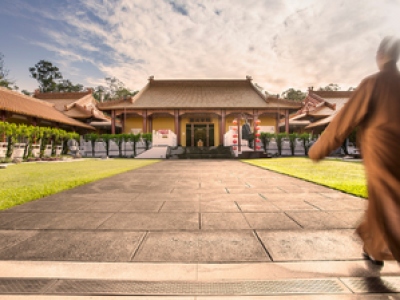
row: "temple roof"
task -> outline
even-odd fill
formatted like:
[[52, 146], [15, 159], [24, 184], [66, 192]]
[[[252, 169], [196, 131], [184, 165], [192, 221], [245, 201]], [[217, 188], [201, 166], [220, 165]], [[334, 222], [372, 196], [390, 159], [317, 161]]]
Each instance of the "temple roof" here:
[[0, 87], [0, 110], [3, 110], [19, 114], [51, 121], [84, 128], [93, 129], [94, 131], [94, 128], [84, 123], [78, 121], [67, 116], [60, 112], [55, 108], [53, 104], [31, 97], [22, 94], [18, 92], [8, 90], [8, 89]]
[[81, 92], [45, 93], [41, 93], [35, 92], [34, 97], [53, 104], [56, 109], [66, 115], [72, 118], [81, 119], [93, 118], [97, 120], [104, 121], [108, 120], [102, 112], [98, 110], [96, 106], [97, 102], [92, 96], [91, 89], [87, 92]]
[[161, 108], [178, 109], [191, 108], [189, 109], [204, 108], [249, 108], [256, 109], [275, 108], [279, 107], [283, 109], [297, 109], [301, 107], [301, 103], [275, 98], [267, 98], [248, 79], [244, 80], [157, 80], [151, 79], [147, 85], [137, 94], [132, 98], [97, 104], [100, 110], [121, 109], [125, 108], [136, 109], [157, 109]]

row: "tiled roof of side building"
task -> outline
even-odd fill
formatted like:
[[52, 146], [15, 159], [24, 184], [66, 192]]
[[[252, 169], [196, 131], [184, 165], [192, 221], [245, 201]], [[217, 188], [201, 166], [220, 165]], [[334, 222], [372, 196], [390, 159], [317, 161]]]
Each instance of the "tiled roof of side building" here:
[[54, 104], [55, 108], [66, 115], [72, 118], [86, 118], [93, 117], [97, 119], [105, 121], [107, 120], [103, 113], [97, 109], [96, 105], [97, 103], [92, 94], [87, 92], [74, 92], [72, 93], [35, 93], [34, 97], [50, 103]]
[[73, 119], [67, 116], [55, 109], [54, 105], [50, 103], [24, 95], [20, 93], [3, 88], [0, 87], [0, 110], [4, 110], [18, 114], [29, 116], [60, 123], [66, 124], [71, 126], [75, 126], [95, 130], [93, 127]]
[[143, 109], [170, 108], [179, 109], [189, 108], [193, 109], [200, 108], [257, 108], [261, 109], [266, 108], [292, 108], [296, 109], [301, 107], [301, 103], [267, 98], [259, 91], [254, 87], [250, 80], [151, 80], [141, 91], [130, 100], [119, 100], [112, 102], [102, 103], [98, 104], [99, 109], [103, 110], [112, 109], [130, 108]]

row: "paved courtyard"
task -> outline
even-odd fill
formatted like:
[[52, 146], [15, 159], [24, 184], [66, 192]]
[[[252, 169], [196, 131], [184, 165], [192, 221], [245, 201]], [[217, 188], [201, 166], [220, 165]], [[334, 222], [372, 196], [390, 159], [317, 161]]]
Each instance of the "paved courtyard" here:
[[354, 230], [361, 219], [367, 204], [365, 200], [308, 182], [282, 175], [232, 160], [219, 161], [180, 160], [161, 162], [5, 210], [0, 212], [0, 260], [92, 261], [99, 262], [196, 262], [207, 263], [230, 262], [275, 262], [341, 260], [362, 260], [360, 242], [354, 234]]

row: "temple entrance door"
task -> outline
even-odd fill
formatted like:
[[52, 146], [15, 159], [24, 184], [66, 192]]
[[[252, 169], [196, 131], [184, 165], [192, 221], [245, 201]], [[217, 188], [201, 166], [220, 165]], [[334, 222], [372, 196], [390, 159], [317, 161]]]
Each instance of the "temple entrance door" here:
[[208, 134], [207, 129], [207, 125], [201, 125], [195, 124], [194, 127], [194, 145], [195, 147], [199, 146], [199, 142], [201, 143], [200, 146], [207, 146], [208, 142], [207, 144], [208, 139], [207, 138]]
[[199, 145], [199, 141], [201, 140], [204, 147], [209, 146], [214, 146], [214, 124], [198, 124], [190, 123], [186, 125], [186, 146], [190, 147], [196, 147]]

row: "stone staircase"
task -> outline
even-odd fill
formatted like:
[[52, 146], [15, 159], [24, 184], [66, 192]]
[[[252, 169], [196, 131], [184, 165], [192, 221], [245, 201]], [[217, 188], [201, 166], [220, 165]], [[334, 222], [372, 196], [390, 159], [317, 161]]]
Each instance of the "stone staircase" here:
[[186, 147], [179, 146], [175, 147], [168, 147], [166, 158], [169, 159], [228, 159], [235, 158], [234, 155], [233, 150], [229, 147], [220, 146], [216, 147]]

